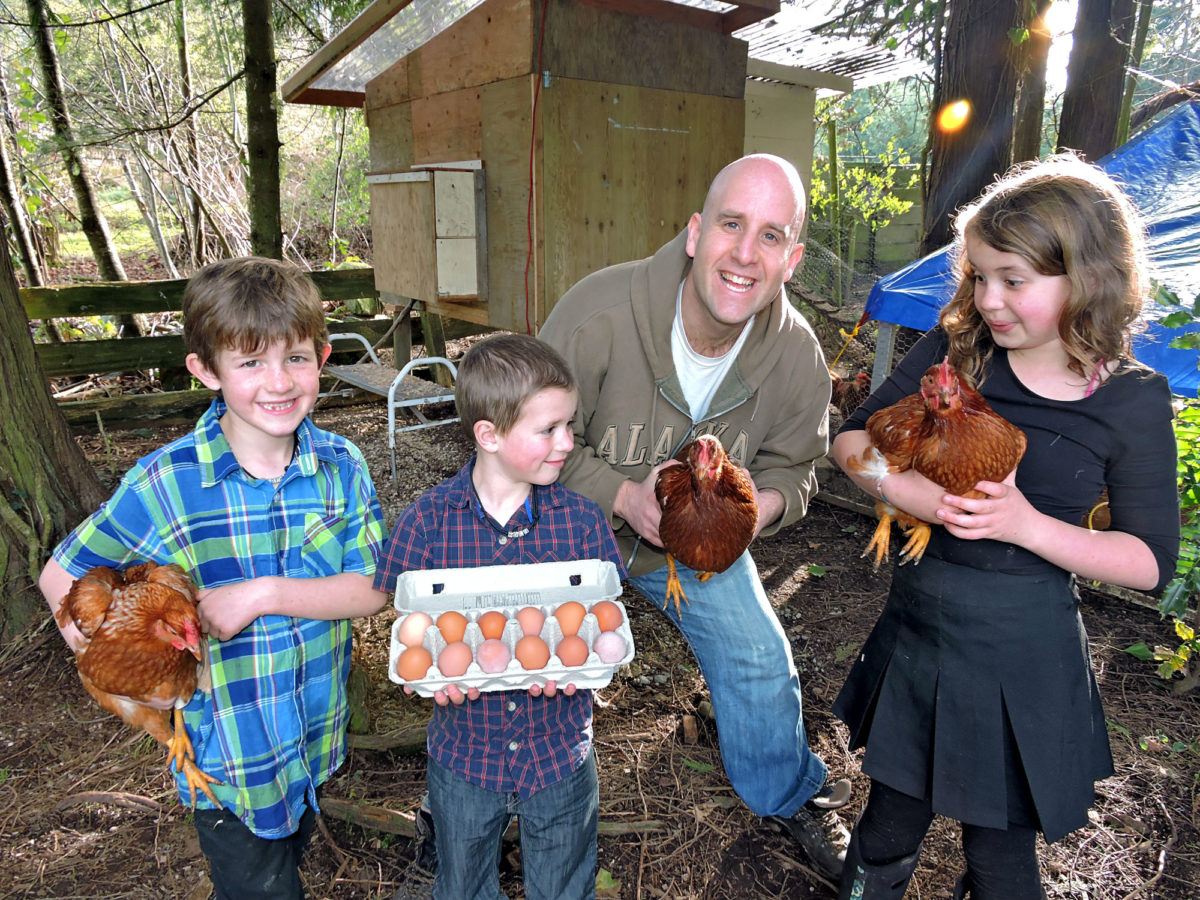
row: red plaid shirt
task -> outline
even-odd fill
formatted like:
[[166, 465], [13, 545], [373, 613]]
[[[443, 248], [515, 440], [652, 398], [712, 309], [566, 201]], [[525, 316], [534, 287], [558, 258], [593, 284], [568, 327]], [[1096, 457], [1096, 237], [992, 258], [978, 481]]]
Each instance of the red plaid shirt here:
[[[531, 503], [517, 511], [501, 531], [514, 532], [527, 525], [530, 529], [523, 537], [504, 538], [488, 520], [471, 482], [473, 458], [456, 475], [425, 493], [401, 514], [392, 532], [375, 576], [375, 588], [392, 593], [399, 575], [411, 570], [599, 559], [612, 561], [625, 578], [625, 570], [608, 520], [596, 503], [558, 484], [532, 487]], [[592, 691], [580, 690], [573, 696], [531, 697], [524, 690], [483, 693], [478, 700], [435, 708], [428, 732], [428, 752], [435, 761], [474, 785], [497, 792], [514, 793], [524, 799], [565, 778], [586, 760], [592, 744]]]

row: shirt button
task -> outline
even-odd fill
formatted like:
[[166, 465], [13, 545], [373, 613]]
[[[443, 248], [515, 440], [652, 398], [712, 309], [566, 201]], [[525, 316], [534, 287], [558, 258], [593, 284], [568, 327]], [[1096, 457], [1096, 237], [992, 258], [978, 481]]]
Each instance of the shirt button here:
[[513, 741], [508, 745], [508, 749], [512, 752], [516, 752], [519, 748], [518, 742]]
[[517, 707], [516, 703], [510, 700], [507, 705], [507, 711], [511, 712], [515, 711]]

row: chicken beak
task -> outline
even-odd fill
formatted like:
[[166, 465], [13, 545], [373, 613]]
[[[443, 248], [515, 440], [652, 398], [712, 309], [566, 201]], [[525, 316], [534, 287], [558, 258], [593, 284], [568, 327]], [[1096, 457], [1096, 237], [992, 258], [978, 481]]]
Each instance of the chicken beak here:
[[198, 643], [196, 644], [189, 644], [186, 649], [193, 655], [198, 662], [202, 662], [202, 652]]

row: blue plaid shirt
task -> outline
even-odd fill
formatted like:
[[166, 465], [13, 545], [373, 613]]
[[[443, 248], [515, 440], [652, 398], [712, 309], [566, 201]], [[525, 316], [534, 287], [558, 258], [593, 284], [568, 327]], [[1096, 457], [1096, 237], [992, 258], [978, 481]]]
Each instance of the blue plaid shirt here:
[[[393, 593], [400, 573], [416, 570], [597, 559], [612, 561], [626, 575], [608, 519], [596, 503], [558, 484], [533, 487], [532, 503], [516, 511], [504, 530], [513, 532], [528, 524], [530, 531], [522, 537], [503, 540], [490, 524], [471, 482], [474, 458], [459, 473], [424, 494], [401, 514], [392, 532], [375, 579], [375, 589]], [[499, 793], [515, 793], [524, 799], [566, 777], [586, 761], [592, 744], [592, 691], [580, 690], [574, 696], [532, 697], [525, 690], [486, 692], [477, 700], [435, 708], [428, 732], [428, 752], [435, 761], [473, 785]]]
[[[216, 399], [190, 433], [142, 459], [126, 474], [113, 496], [55, 549], [54, 558], [76, 578], [98, 564], [119, 569], [136, 562], [178, 563], [204, 589], [269, 575], [300, 579], [329, 576], [345, 572], [373, 575], [382, 542], [384, 520], [362, 453], [347, 440], [319, 429], [306, 418], [296, 433], [296, 452], [278, 487], [247, 474], [238, 463], [218, 423], [225, 405]], [[183, 712], [199, 768], [225, 782], [212, 788], [219, 800], [261, 838], [281, 838], [296, 832], [307, 803], [316, 809], [316, 788], [330, 777], [345, 759], [348, 709], [345, 688], [350, 665], [351, 631], [349, 620], [326, 621], [273, 615], [260, 617], [227, 642], [209, 638], [213, 693], [197, 692]], [[185, 779], [176, 777], [181, 799], [188, 798]], [[213, 805], [200, 793], [197, 803], [208, 809]]]

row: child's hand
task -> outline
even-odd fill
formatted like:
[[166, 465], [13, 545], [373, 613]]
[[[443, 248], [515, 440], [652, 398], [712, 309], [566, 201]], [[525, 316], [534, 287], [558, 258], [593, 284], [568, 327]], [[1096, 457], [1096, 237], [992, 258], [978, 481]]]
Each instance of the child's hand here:
[[[549, 698], [555, 696], [557, 689], [557, 682], [553, 680], [548, 680], [544, 686], [535, 684], [528, 689], [530, 696], [535, 697], [542, 696]], [[569, 683], [564, 687], [562, 692], [566, 696], [572, 696], [576, 691], [576, 687], [573, 683]]]
[[953, 536], [967, 540], [990, 539], [1022, 544], [1021, 538], [1028, 535], [1029, 529], [1035, 526], [1038, 513], [1015, 485], [1015, 469], [1001, 483], [980, 480], [974, 488], [988, 496], [981, 498], [969, 499], [949, 494], [942, 496], [943, 505], [937, 511], [937, 517]]
[[[466, 700], [474, 701], [480, 697], [480, 691], [475, 687], [468, 688], [465, 695], [459, 685], [451, 684], [445, 690], [435, 691], [433, 698], [436, 704], [440, 706], [446, 706], [450, 704], [461, 705]], [[414, 690], [406, 685], [402, 688], [406, 695], [414, 695]]]
[[197, 610], [203, 631], [220, 640], [228, 640], [242, 631], [248, 624], [261, 615], [260, 611], [273, 592], [276, 582], [282, 580], [269, 576], [265, 576], [198, 592]]

